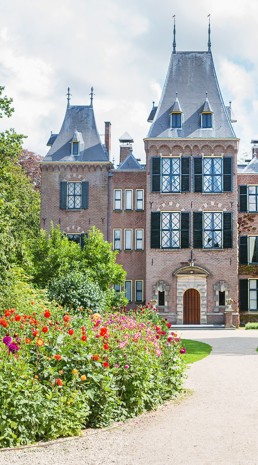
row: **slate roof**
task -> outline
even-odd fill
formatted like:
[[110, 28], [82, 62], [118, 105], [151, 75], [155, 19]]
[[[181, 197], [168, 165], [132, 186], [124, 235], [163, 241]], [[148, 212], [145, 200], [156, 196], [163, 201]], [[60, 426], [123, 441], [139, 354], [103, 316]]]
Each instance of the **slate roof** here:
[[241, 172], [241, 174], [258, 174], [258, 158], [255, 156]]
[[128, 132], [125, 132], [120, 136], [119, 141], [122, 142], [134, 142], [133, 138], [131, 136]]
[[147, 120], [148, 122], [152, 122], [153, 121], [158, 107], [153, 103], [153, 106]]
[[170, 111], [170, 113], [173, 112], [177, 112], [182, 113], [182, 109], [180, 103], [178, 99], [178, 98], [177, 96], [174, 102]]
[[131, 170], [129, 171], [136, 170], [142, 170], [146, 167], [145, 166], [140, 164], [136, 159], [133, 154], [132, 151], [121, 164], [117, 167], [116, 171], [123, 170]]
[[[71, 106], [67, 107], [65, 117], [60, 131], [53, 143], [43, 162], [48, 161], [56, 162], [63, 161], [72, 161], [91, 162], [100, 161], [104, 162], [109, 161], [108, 153], [102, 145], [96, 125], [93, 107], [90, 105], [88, 106]], [[74, 138], [75, 134], [80, 141], [80, 151], [79, 156], [71, 155], [71, 142]]]
[[[168, 71], [159, 105], [153, 122], [148, 133], [148, 138], [210, 138], [236, 138], [229, 116], [223, 101], [218, 82], [211, 52], [176, 52], [172, 53]], [[183, 115], [182, 116], [182, 129], [177, 128], [173, 129], [170, 128], [170, 114], [171, 108], [175, 100], [176, 93], [178, 93], [178, 97]], [[201, 129], [201, 113], [205, 105], [206, 91], [209, 99], [209, 105], [213, 112], [213, 128], [209, 129]]]

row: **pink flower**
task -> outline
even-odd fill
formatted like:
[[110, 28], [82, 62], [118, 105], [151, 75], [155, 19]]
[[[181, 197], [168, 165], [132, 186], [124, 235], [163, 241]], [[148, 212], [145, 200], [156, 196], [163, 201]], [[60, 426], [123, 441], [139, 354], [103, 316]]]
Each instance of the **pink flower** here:
[[186, 352], [186, 348], [182, 347], [180, 350], [181, 355], [182, 354], [185, 354]]
[[125, 365], [124, 368], [127, 369], [129, 368], [129, 365]]

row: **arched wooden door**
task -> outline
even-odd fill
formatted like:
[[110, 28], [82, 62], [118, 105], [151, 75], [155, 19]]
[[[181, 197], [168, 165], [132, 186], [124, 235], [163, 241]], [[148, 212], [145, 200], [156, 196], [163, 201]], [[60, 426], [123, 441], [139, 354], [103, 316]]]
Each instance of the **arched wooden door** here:
[[195, 289], [192, 288], [185, 291], [183, 298], [183, 324], [200, 324], [200, 293]]

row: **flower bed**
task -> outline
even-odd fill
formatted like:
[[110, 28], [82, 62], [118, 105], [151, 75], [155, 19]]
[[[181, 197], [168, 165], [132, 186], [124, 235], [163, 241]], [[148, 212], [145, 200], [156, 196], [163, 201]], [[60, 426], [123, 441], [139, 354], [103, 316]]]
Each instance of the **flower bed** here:
[[177, 393], [181, 390], [184, 370], [183, 354], [184, 350], [177, 335], [171, 331], [169, 323], [159, 318], [153, 309], [144, 306], [132, 312], [119, 312], [102, 315], [69, 314], [61, 308], [51, 306], [45, 307], [40, 303], [32, 302], [24, 312], [8, 308], [0, 318], [0, 446], [4, 447], [30, 443], [41, 440], [79, 434], [82, 428], [88, 426], [99, 427], [109, 425], [112, 421], [123, 420], [154, 408]]

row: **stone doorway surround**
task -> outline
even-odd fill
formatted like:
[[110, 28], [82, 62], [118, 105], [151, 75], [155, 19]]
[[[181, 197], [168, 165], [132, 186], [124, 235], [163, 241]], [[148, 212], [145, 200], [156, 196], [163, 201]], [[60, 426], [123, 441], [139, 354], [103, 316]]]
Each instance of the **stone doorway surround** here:
[[200, 324], [207, 324], [207, 278], [210, 274], [205, 269], [198, 266], [190, 265], [178, 269], [173, 273], [177, 280], [177, 324], [183, 325], [183, 296], [186, 290], [192, 288], [197, 290], [200, 294]]

